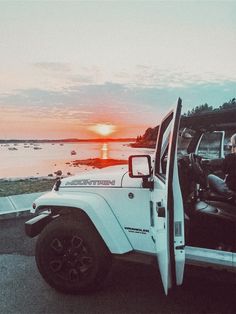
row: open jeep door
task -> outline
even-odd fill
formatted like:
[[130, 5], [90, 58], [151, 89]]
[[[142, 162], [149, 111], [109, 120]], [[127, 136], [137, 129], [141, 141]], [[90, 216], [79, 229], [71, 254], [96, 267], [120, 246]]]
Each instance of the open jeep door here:
[[168, 294], [168, 289], [177, 285], [181, 285], [183, 280], [183, 276], [185, 260], [184, 241], [184, 212], [178, 174], [177, 153], [177, 146], [179, 125], [181, 114], [182, 101], [179, 97], [176, 108], [169, 113], [162, 121], [159, 128], [155, 156], [155, 163], [153, 176], [154, 184], [154, 188], [151, 194], [151, 226], [152, 238], [155, 243], [158, 263], [164, 289], [166, 294]]

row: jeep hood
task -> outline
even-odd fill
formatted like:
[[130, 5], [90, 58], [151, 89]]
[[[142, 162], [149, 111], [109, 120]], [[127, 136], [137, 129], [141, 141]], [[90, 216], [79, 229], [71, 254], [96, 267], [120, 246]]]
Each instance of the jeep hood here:
[[108, 167], [101, 169], [96, 169], [76, 175], [66, 178], [62, 179], [61, 182], [60, 188], [87, 187], [94, 187], [92, 188], [99, 187], [107, 188], [128, 187], [136, 187], [141, 186], [142, 180], [130, 178], [128, 172], [128, 165], [119, 165], [115, 166]]

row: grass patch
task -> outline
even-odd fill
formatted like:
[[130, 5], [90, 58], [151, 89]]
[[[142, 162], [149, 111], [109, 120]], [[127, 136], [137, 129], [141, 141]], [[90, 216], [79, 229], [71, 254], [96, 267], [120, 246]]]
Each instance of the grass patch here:
[[56, 179], [46, 179], [32, 178], [30, 179], [9, 180], [0, 180], [0, 197], [23, 194], [39, 192], [45, 192], [51, 190], [54, 184]]

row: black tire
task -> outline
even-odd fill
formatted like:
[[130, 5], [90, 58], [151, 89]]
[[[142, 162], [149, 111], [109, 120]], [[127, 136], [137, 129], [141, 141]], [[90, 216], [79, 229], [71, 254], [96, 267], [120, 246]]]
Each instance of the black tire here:
[[58, 291], [65, 293], [76, 294], [88, 292], [99, 289], [108, 274], [111, 264], [111, 255], [94, 226], [88, 221], [81, 222], [73, 217], [62, 216], [58, 218], [45, 227], [38, 239], [36, 245], [36, 252], [35, 256], [37, 265], [40, 273], [47, 283]]

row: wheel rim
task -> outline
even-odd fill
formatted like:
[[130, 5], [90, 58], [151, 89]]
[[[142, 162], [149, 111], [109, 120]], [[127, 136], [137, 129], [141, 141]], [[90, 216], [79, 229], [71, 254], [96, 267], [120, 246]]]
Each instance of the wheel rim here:
[[62, 238], [58, 237], [54, 237], [51, 241], [48, 248], [48, 255], [49, 267], [52, 272], [59, 278], [70, 283], [76, 283], [79, 281], [85, 280], [89, 275], [93, 267], [93, 259], [90, 251], [88, 247], [84, 241], [80, 236], [74, 234], [68, 237]]

